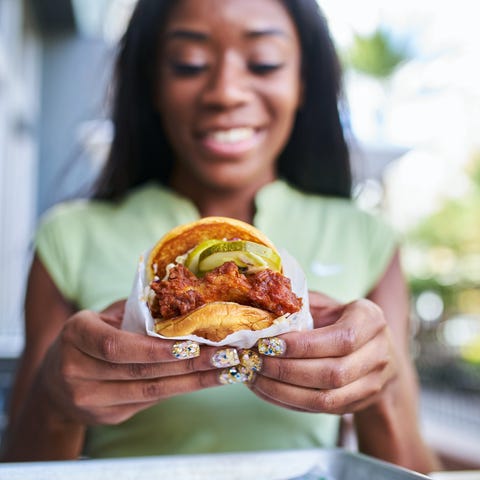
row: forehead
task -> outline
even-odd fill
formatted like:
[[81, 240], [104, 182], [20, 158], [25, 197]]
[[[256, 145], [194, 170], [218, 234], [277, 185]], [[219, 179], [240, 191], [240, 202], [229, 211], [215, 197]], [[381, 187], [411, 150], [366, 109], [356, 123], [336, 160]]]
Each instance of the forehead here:
[[279, 0], [176, 0], [167, 22], [166, 27], [167, 31], [185, 26], [214, 33], [225, 34], [235, 31], [250, 32], [248, 31], [276, 30], [280, 31], [291, 37], [296, 37], [296, 27], [288, 12]]

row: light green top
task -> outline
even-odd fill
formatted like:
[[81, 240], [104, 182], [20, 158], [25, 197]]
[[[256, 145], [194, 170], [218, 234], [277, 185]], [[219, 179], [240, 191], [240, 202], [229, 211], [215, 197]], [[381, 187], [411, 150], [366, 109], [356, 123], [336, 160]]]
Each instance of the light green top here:
[[[37, 252], [62, 294], [81, 309], [100, 310], [119, 299], [127, 297], [131, 289], [139, 255], [153, 245], [162, 235], [175, 226], [199, 219], [199, 213], [190, 201], [157, 184], [149, 184], [134, 191], [122, 202], [115, 204], [97, 201], [74, 201], [54, 207], [42, 220], [36, 238]], [[174, 454], [323, 447], [335, 446], [339, 419], [334, 415], [300, 413], [274, 406], [259, 399], [243, 385], [229, 385], [174, 397], [138, 414], [121, 425], [90, 428], [84, 453], [92, 457]], [[279, 180], [266, 186], [257, 194], [254, 224], [268, 236], [277, 247], [284, 248], [298, 260], [305, 272], [310, 290], [318, 290], [345, 302], [367, 295], [382, 275], [392, 256], [396, 243], [392, 231], [380, 220], [358, 209], [348, 200], [303, 194]]]

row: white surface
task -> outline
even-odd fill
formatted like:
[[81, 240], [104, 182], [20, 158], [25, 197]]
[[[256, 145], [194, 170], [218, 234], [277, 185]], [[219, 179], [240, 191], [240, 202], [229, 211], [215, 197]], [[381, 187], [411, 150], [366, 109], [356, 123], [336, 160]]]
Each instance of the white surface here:
[[260, 479], [265, 480], [283, 480], [303, 474], [315, 464], [320, 452], [315, 450], [301, 450], [303, 451], [269, 452], [185, 456], [163, 457], [151, 457], [126, 459], [86, 460], [57, 462], [0, 464], [0, 480], [122, 480], [228, 480]]
[[439, 472], [435, 472], [430, 475], [433, 480], [480, 480], [480, 471], [461, 471]]

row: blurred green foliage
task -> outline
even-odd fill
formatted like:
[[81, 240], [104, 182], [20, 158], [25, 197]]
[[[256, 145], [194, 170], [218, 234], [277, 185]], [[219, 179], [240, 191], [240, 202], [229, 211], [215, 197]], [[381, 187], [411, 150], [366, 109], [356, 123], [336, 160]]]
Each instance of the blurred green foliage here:
[[412, 292], [415, 294], [425, 290], [433, 290], [440, 294], [445, 304], [446, 312], [462, 312], [480, 314], [480, 152], [473, 157], [468, 170], [470, 184], [466, 193], [460, 198], [446, 200], [442, 207], [407, 234], [406, 249], [417, 250], [417, 257], [424, 265], [416, 271], [407, 271]]
[[413, 239], [433, 245], [442, 245], [451, 249], [458, 254], [474, 252], [480, 253], [480, 154], [478, 154], [472, 163], [472, 168], [470, 172], [471, 186], [466, 195], [461, 198], [447, 201], [440, 210], [422, 222], [422, 224], [412, 233]]
[[382, 80], [389, 78], [398, 67], [410, 58], [406, 48], [395, 42], [390, 32], [384, 27], [379, 27], [370, 34], [363, 35], [359, 34], [355, 34], [351, 46], [342, 54], [342, 60], [347, 68], [351, 68], [363, 74]]

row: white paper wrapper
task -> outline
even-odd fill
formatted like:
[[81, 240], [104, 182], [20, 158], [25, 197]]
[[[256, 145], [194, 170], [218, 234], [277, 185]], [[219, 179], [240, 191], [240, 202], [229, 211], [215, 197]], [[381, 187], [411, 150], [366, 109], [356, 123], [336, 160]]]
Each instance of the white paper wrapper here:
[[291, 331], [307, 330], [313, 328], [313, 320], [309, 311], [308, 291], [305, 276], [301, 268], [294, 258], [284, 250], [279, 250], [283, 265], [284, 275], [290, 278], [293, 292], [304, 301], [300, 312], [279, 317], [272, 326], [262, 330], [255, 331], [243, 330], [232, 333], [219, 342], [215, 342], [193, 335], [174, 337], [165, 337], [156, 333], [154, 329], [154, 320], [147, 306], [146, 295], [148, 284], [146, 276], [146, 262], [150, 252], [145, 252], [140, 258], [132, 290], [127, 301], [122, 328], [129, 331], [146, 334], [164, 339], [193, 340], [203, 344], [218, 346], [229, 345], [240, 348], [250, 348], [261, 338], [276, 336]]

